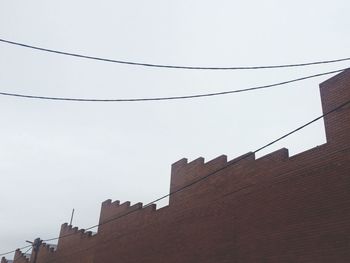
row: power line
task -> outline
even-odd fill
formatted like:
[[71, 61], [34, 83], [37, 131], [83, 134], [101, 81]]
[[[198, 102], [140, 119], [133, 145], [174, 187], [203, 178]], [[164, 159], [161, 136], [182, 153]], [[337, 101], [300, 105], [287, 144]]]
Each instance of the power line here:
[[129, 61], [117, 60], [106, 58], [92, 56], [68, 52], [51, 49], [35, 46], [23, 43], [16, 42], [4, 39], [0, 39], [0, 43], [1, 42], [13, 45], [32, 49], [40, 51], [69, 56], [80, 58], [100, 61], [114, 63], [130, 65], [147, 67], [160, 68], [177, 69], [196, 70], [250, 70], [265, 69], [282, 68], [301, 67], [313, 65], [327, 64], [346, 61], [350, 60], [350, 58], [345, 58], [329, 60], [309, 62], [305, 63], [288, 64], [278, 65], [254, 66], [247, 66], [225, 67], [210, 67], [190, 66], [170, 65], [147, 63]]
[[273, 87], [280, 86], [295, 82], [336, 73], [349, 69], [348, 67], [343, 69], [337, 70], [316, 74], [294, 79], [276, 83], [272, 84], [242, 89], [225, 91], [210, 93], [189, 95], [175, 96], [163, 97], [141, 98], [126, 98], [114, 99], [78, 98], [60, 97], [42, 96], [30, 95], [14, 93], [0, 92], [0, 95], [7, 96], [23, 98], [32, 99], [48, 100], [63, 101], [86, 102], [134, 102], [157, 101], [176, 100], [191, 99], [207, 97], [218, 96], [251, 91], [270, 88]]
[[[295, 129], [272, 141], [259, 148], [240, 157], [232, 162], [221, 168], [182, 187], [165, 195], [154, 200], [146, 204], [143, 208], [150, 206], [155, 203], [169, 197], [202, 181], [216, 174], [221, 171], [225, 170], [226, 168], [230, 167], [251, 156], [274, 144], [291, 135], [299, 131], [315, 122], [336, 111], [349, 104], [350, 104], [350, 99], [340, 105], [325, 113], [319, 116]], [[140, 210], [132, 210], [119, 216], [106, 221], [84, 229], [86, 230], [90, 230], [95, 228], [109, 223], [124, 217]], [[57, 240], [61, 238], [64, 238], [75, 234], [71, 233], [54, 238], [43, 240], [44, 242]]]

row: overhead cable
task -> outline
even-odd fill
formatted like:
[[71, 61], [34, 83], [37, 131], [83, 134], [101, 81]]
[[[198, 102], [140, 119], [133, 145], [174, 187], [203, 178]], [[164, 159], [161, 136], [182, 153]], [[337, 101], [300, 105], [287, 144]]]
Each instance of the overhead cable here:
[[344, 58], [329, 60], [318, 61], [302, 63], [290, 64], [275, 65], [255, 66], [243, 66], [221, 67], [213, 67], [191, 66], [171, 65], [159, 64], [147, 63], [128, 61], [105, 58], [74, 53], [51, 49], [41, 47], [12, 41], [0, 38], [0, 42], [18, 46], [32, 49], [40, 51], [69, 56], [86, 59], [114, 63], [129, 65], [138, 66], [158, 68], [178, 69], [193, 70], [252, 70], [265, 69], [284, 68], [301, 67], [314, 65], [327, 64], [346, 61], [350, 61], [350, 58]]
[[[232, 166], [253, 155], [274, 144], [295, 133], [301, 130], [315, 122], [336, 111], [340, 109], [349, 104], [350, 104], [350, 99], [340, 105], [308, 122], [293, 130], [266, 144], [260, 147], [255, 150], [244, 155], [227, 164], [227, 165], [196, 180], [176, 190], [169, 193], [150, 202], [142, 207], [145, 208], [154, 204], [157, 202], [169, 197], [200, 182], [205, 180], [210, 177]], [[90, 230], [120, 219], [130, 214], [137, 212], [139, 210], [132, 210], [130, 211], [110, 219], [103, 222], [90, 227], [84, 228], [86, 230]], [[70, 236], [75, 234], [71, 233], [69, 234], [61, 235], [61, 236], [49, 239], [43, 240], [44, 242], [56, 240]]]
[[0, 92], [0, 95], [5, 96], [17, 97], [22, 98], [32, 99], [47, 100], [64, 101], [81, 102], [137, 102], [156, 101], [179, 100], [200, 98], [216, 96], [252, 91], [257, 90], [270, 88], [304, 80], [336, 73], [349, 69], [347, 68], [343, 69], [337, 70], [316, 74], [294, 79], [266, 85], [242, 89], [225, 91], [211, 93], [188, 95], [175, 96], [163, 97], [139, 98], [130, 98], [108, 99], [86, 98], [55, 97], [47, 96], [29, 95], [16, 93]]

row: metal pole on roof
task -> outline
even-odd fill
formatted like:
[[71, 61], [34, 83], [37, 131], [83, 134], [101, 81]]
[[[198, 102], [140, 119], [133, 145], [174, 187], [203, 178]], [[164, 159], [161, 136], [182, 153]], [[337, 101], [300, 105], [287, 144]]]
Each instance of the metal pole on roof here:
[[73, 218], [74, 216], [75, 209], [73, 208], [71, 216], [70, 223], [69, 225], [72, 225]]

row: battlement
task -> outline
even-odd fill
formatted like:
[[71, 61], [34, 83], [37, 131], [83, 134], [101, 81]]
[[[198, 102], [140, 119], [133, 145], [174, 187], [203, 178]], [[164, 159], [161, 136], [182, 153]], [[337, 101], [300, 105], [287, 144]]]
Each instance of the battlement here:
[[156, 211], [156, 205], [154, 204], [143, 208], [143, 204], [139, 202], [133, 205], [131, 205], [130, 201], [127, 201], [121, 204], [119, 200], [114, 201], [113, 203], [111, 199], [107, 199], [109, 200], [104, 201], [101, 206], [100, 219], [99, 224], [105, 223], [111, 220], [119, 217], [136, 211], [137, 210], [142, 213]]
[[[55, 245], [44, 243], [42, 243], [39, 248], [39, 250], [37, 258], [37, 262], [45, 262], [53, 259], [56, 253], [57, 246]], [[35, 261], [34, 260], [34, 254], [32, 254], [30, 261], [31, 262]]]
[[[61, 225], [60, 237], [58, 241], [57, 247], [57, 251], [61, 251], [63, 249], [70, 248], [76, 246], [83, 246], [88, 243], [92, 242], [94, 235], [92, 231], [87, 231], [84, 229], [80, 229], [77, 227], [73, 227], [72, 225], [68, 225], [68, 223], [65, 223]], [[52, 251], [52, 249], [49, 244], [45, 246], [48, 250]]]
[[56, 251], [57, 247], [58, 246], [50, 244], [44, 243], [43, 242], [40, 246], [40, 249], [38, 250], [42, 251], [46, 251], [48, 253], [52, 253]]
[[265, 155], [255, 160], [258, 162], [274, 162], [285, 161], [289, 159], [289, 150], [286, 148], [282, 148], [280, 149]]
[[80, 229], [77, 227], [73, 227], [72, 225], [68, 225], [68, 223], [64, 223], [61, 227], [61, 231], [60, 236], [65, 236], [65, 238], [69, 238], [70, 236], [75, 238], [78, 237], [81, 239], [91, 238], [93, 236], [93, 232], [91, 231], [87, 231], [84, 229]]
[[228, 162], [226, 155], [222, 155], [205, 163], [205, 158], [200, 157], [188, 163], [188, 159], [184, 158], [172, 164], [171, 173], [171, 177], [170, 192], [175, 192], [180, 188], [195, 181], [208, 174], [218, 170], [223, 169], [232, 163], [238, 161], [236, 160], [241, 159], [247, 162], [255, 160], [254, 154], [248, 153], [232, 160]]
[[[170, 192], [175, 192], [179, 189], [185, 186], [195, 182], [214, 173], [217, 173], [230, 167], [230, 169], [235, 169], [253, 168], [257, 166], [263, 166], [266, 168], [279, 165], [287, 161], [289, 157], [288, 149], [283, 148], [256, 159], [254, 152], [249, 152], [245, 154], [228, 161], [226, 155], [222, 155], [207, 162], [206, 163], [203, 157], [198, 158], [188, 163], [187, 159], [181, 159], [172, 165]], [[171, 196], [170, 199], [170, 205], [176, 199]]]
[[29, 263], [30, 261], [30, 254], [26, 254], [24, 253], [19, 249], [18, 249], [15, 251], [14, 260], [15, 258], [14, 263]]

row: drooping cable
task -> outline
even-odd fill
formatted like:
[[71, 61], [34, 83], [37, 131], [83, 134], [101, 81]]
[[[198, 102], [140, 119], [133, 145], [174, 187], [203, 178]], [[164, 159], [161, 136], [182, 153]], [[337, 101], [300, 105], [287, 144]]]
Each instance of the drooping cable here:
[[225, 91], [210, 93], [189, 95], [175, 96], [163, 97], [141, 98], [128, 98], [112, 99], [80, 98], [58, 97], [45, 96], [29, 95], [15, 93], [1, 92], [0, 91], [0, 95], [5, 96], [9, 96], [14, 97], [31, 99], [48, 100], [60, 101], [83, 102], [136, 102], [157, 101], [176, 100], [191, 99], [208, 97], [225, 95], [237, 93], [246, 92], [264, 89], [280, 86], [296, 82], [318, 77], [327, 75], [341, 72], [350, 68], [344, 68], [342, 69], [325, 72], [294, 79], [280, 82], [271, 84], [242, 89]]
[[191, 66], [171, 65], [159, 64], [147, 63], [128, 61], [111, 59], [74, 53], [67, 52], [58, 50], [50, 49], [37, 46], [21, 43], [0, 38], [0, 42], [22, 47], [28, 48], [40, 51], [52, 53], [62, 55], [69, 56], [86, 59], [114, 63], [138, 66], [158, 68], [178, 69], [193, 70], [252, 70], [265, 69], [284, 68], [301, 67], [314, 65], [327, 64], [346, 61], [350, 61], [350, 58], [345, 58], [329, 60], [318, 61], [302, 63], [290, 64], [276, 65], [254, 66], [243, 66], [221, 67], [213, 67]]

